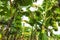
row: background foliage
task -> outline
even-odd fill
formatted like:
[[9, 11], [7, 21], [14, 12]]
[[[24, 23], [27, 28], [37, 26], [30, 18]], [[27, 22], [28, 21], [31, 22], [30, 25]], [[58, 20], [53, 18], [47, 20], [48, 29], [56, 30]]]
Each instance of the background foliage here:
[[[45, 0], [41, 3], [43, 4], [35, 5], [37, 4], [32, 4], [38, 0], [12, 0], [14, 1], [10, 0], [0, 0], [0, 40], [60, 40], [60, 39], [59, 35], [55, 35], [53, 32], [53, 30], [56, 31], [58, 31], [58, 26], [60, 26], [60, 0], [51, 0], [47, 1], [49, 0]], [[28, 17], [28, 20], [23, 19], [25, 20], [22, 19], [22, 18], [23, 16]], [[31, 26], [25, 26], [25, 23], [29, 24]], [[48, 27], [51, 26], [52, 28], [52, 29]], [[30, 9], [32, 8], [35, 10]], [[48, 34], [49, 31], [50, 34]]]

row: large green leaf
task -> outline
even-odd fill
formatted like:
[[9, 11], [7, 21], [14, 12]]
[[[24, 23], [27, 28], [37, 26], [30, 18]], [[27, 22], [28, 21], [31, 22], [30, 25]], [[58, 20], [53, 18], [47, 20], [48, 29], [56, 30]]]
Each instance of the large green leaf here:
[[43, 34], [41, 31], [39, 35], [39, 40], [48, 40], [48, 37], [45, 31]]

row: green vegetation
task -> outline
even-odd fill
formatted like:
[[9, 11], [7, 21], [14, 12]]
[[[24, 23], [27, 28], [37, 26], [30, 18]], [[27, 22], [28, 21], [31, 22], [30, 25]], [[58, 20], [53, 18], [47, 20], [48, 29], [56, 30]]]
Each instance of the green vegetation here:
[[[38, 1], [36, 0], [0, 0], [0, 40], [60, 40], [60, 35], [56, 35], [53, 33], [53, 29], [54, 31], [58, 31], [58, 26], [60, 26], [60, 1], [56, 0], [43, 0], [41, 4], [38, 5], [33, 3]], [[23, 16], [25, 16], [29, 19], [27, 20], [23, 18], [24, 19], [22, 19]], [[47, 27], [52, 26], [52, 29]], [[50, 32], [50, 34], [47, 33]], [[27, 26], [28, 25], [30, 26]]]

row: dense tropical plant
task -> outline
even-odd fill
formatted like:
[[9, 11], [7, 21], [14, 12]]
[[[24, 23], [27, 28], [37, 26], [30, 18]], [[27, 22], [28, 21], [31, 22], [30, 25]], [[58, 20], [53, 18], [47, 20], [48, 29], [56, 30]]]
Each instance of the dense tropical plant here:
[[[37, 2], [37, 0], [0, 0], [0, 40], [49, 40], [50, 37], [51, 37], [54, 38], [55, 37], [54, 33], [53, 35], [53, 30], [58, 31], [58, 26], [60, 26], [60, 0], [42, 0], [44, 1], [40, 0], [42, 1], [42, 3], [38, 5], [36, 4]], [[28, 20], [23, 20], [22, 17], [24, 16], [28, 17]], [[30, 25], [30, 27], [28, 26], [29, 27], [25, 26], [25, 22], [26, 23]], [[48, 33], [49, 32], [50, 32], [50, 36], [49, 38]], [[52, 29], [48, 27], [51, 26], [52, 26]], [[60, 37], [58, 36], [56, 36], [56, 37]], [[51, 40], [53, 40], [52, 38]]]

